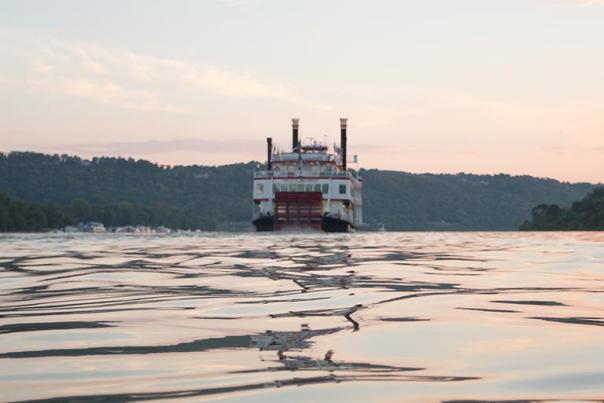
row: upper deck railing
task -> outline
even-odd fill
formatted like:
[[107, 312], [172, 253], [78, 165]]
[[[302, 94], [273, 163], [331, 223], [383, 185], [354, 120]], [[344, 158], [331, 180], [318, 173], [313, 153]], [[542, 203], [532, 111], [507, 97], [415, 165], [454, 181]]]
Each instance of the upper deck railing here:
[[272, 155], [272, 162], [300, 161], [298, 160], [306, 161], [335, 161], [335, 156], [331, 154], [321, 153], [280, 153]]
[[316, 173], [301, 171], [303, 172], [288, 172], [280, 171], [276, 172], [267, 170], [255, 170], [254, 173], [254, 178], [265, 178], [282, 179], [286, 178], [307, 177], [318, 177], [327, 179], [330, 178], [353, 178], [360, 179], [355, 171], [337, 172], [324, 172]]

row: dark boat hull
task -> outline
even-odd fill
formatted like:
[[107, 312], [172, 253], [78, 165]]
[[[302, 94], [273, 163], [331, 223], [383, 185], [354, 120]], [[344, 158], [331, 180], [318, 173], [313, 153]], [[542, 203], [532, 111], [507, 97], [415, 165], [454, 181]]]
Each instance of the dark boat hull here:
[[[313, 225], [305, 225], [300, 223], [275, 226], [275, 217], [263, 217], [253, 221], [253, 225], [255, 226], [257, 232], [269, 232], [282, 230], [317, 229], [317, 227]], [[325, 232], [332, 233], [344, 233], [351, 232], [354, 228], [349, 222], [331, 217], [322, 217], [321, 222], [320, 229]]]
[[326, 232], [344, 233], [352, 231], [353, 227], [349, 222], [340, 219], [329, 217], [323, 217], [321, 224], [321, 229]]
[[275, 227], [274, 222], [274, 217], [262, 217], [253, 221], [253, 225], [255, 226], [257, 232], [267, 232], [274, 231]]

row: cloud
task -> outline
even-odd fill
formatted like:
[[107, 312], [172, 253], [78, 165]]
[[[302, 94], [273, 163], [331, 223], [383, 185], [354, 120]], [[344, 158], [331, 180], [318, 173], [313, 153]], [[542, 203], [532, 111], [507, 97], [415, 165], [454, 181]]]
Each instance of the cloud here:
[[260, 0], [218, 0], [218, 2], [230, 7], [245, 7], [256, 6], [262, 1]]
[[585, 6], [602, 5], [604, 4], [604, 0], [570, 0], [570, 2], [574, 3], [580, 6]]
[[53, 71], [53, 66], [48, 64], [42, 63], [37, 62], [32, 65], [32, 71], [35, 73], [41, 74], [45, 74], [49, 73]]
[[101, 74], [105, 72], [104, 68], [98, 63], [94, 61], [90, 60], [85, 60], [84, 59], [83, 64], [87, 71], [94, 74]]
[[296, 105], [320, 108], [325, 106], [300, 97], [290, 85], [258, 77], [251, 72], [233, 71], [214, 65], [193, 63], [185, 61], [151, 56], [89, 43], [77, 43], [51, 36], [4, 31], [0, 31], [0, 48], [11, 61], [11, 65], [0, 67], [0, 74], [17, 85], [27, 85], [36, 89], [84, 98], [117, 108], [174, 112], [188, 112], [188, 101], [204, 96], [238, 99], [269, 99]]
[[247, 139], [228, 139], [190, 138], [179, 138], [181, 139], [158, 140], [123, 142], [105, 142], [78, 144], [66, 146], [79, 152], [86, 155], [114, 155], [118, 154], [131, 155], [158, 154], [194, 150], [200, 153], [220, 154], [227, 153], [244, 153], [258, 147], [258, 141]]
[[83, 79], [70, 79], [56, 85], [55, 89], [65, 94], [95, 100], [104, 104], [114, 106], [118, 106], [127, 109], [150, 111], [179, 112], [181, 110], [174, 106], [161, 100], [161, 97], [153, 93], [144, 91], [128, 90], [109, 80], [94, 81]]

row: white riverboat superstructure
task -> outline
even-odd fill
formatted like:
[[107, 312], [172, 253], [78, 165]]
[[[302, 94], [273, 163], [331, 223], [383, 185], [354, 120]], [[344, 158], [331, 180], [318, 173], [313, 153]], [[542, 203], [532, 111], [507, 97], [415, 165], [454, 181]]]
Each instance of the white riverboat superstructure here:
[[292, 150], [288, 152], [275, 152], [271, 138], [267, 138], [267, 159], [266, 166], [255, 171], [253, 189], [254, 205], [253, 222], [258, 231], [271, 231], [295, 228], [312, 228], [330, 232], [348, 232], [362, 224], [362, 182], [356, 171], [348, 168], [347, 153], [347, 119], [343, 118], [340, 122], [341, 143], [339, 147], [334, 147], [334, 152], [330, 153], [327, 146], [316, 141], [304, 142], [299, 141], [299, 119], [292, 119]]

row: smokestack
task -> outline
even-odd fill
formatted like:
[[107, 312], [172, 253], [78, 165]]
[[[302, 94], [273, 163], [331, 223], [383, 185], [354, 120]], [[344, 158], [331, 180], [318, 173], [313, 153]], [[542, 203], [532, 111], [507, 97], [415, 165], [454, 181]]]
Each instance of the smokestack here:
[[292, 141], [292, 149], [295, 151], [299, 144], [298, 127], [299, 129], [299, 119], [293, 117], [292, 122], [292, 132], [293, 136]]
[[267, 169], [270, 170], [272, 169], [272, 148], [273, 150], [272, 142], [272, 138], [268, 137], [270, 138], [265, 139], [267, 140]]
[[342, 160], [342, 169], [345, 170], [347, 169], [347, 118], [341, 118], [340, 120], [341, 136], [341, 140]]

